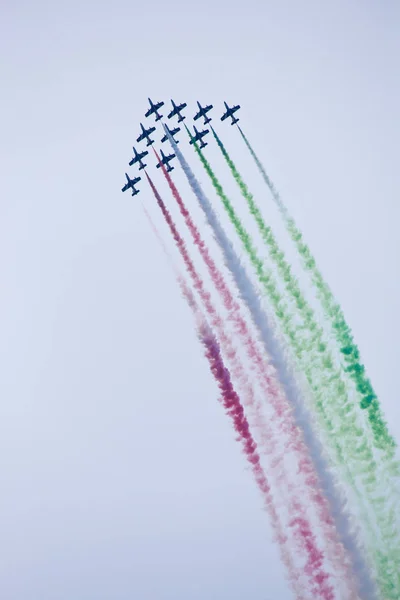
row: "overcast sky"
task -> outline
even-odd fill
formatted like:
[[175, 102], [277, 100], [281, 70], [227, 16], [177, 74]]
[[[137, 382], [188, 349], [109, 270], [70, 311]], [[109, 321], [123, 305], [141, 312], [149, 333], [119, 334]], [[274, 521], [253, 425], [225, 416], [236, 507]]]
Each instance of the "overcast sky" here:
[[[398, 275], [400, 170], [399, 4], [393, 0], [320, 2], [316, 1], [178, 2], [96, 1], [36, 2], [4, 0], [0, 9], [1, 91], [0, 102], [1, 197], [0, 210], [1, 311], [0, 518], [0, 596], [6, 600], [188, 600], [218, 599], [287, 600], [291, 598], [260, 497], [221, 406], [185, 304], [139, 205], [144, 201], [169, 241], [144, 180], [136, 198], [120, 192], [149, 94], [155, 100], [187, 101], [191, 117], [197, 100], [214, 103], [216, 124], [224, 101], [241, 103], [240, 122], [302, 230], [347, 316], [392, 429], [400, 440], [400, 409], [397, 386], [400, 288]], [[269, 197], [236, 131], [226, 123], [217, 127], [259, 202], [268, 210]], [[206, 150], [226, 186], [240, 200], [215, 146]], [[181, 147], [217, 207], [217, 200], [184, 137]], [[206, 225], [177, 168], [174, 174], [207, 237]], [[162, 176], [149, 160], [153, 177], [172, 207]]]

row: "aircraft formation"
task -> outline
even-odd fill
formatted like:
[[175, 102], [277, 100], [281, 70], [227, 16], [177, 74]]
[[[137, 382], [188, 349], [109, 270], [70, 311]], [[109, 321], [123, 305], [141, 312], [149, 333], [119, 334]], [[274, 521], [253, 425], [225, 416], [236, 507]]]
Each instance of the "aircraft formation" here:
[[[136, 140], [137, 143], [146, 142], [146, 147], [150, 147], [156, 142], [152, 136], [156, 130], [155, 126], [146, 127], [140, 122], [141, 132]], [[204, 126], [211, 122], [212, 118], [209, 113], [215, 107], [211, 104], [203, 106], [197, 101], [198, 110], [193, 117], [194, 122], [202, 118]], [[190, 144], [198, 143], [201, 149], [205, 148], [208, 144], [204, 139], [206, 135], [211, 131], [208, 128], [200, 129], [193, 125], [194, 132], [191, 132], [191, 136]], [[166, 104], [162, 101], [154, 102], [148, 97], [150, 107], [145, 114], [145, 118], [154, 117], [155, 122], [160, 121], [163, 117], [159, 110]], [[171, 98], [172, 109], [167, 113], [167, 118], [170, 119], [177, 117], [178, 124], [184, 121], [187, 117], [181, 113], [187, 107], [187, 103], [176, 104]], [[149, 154], [148, 150], [139, 151], [133, 146], [134, 157], [129, 161], [129, 166], [138, 165], [138, 171], [143, 170], [148, 165], [142, 161]], [[220, 119], [222, 122], [231, 117], [231, 125], [238, 123], [239, 119], [233, 115], [240, 109], [240, 105], [234, 105], [231, 107], [224, 101], [225, 110]], [[140, 176], [130, 179], [129, 175], [125, 173], [127, 181], [123, 187], [122, 192], [132, 190], [132, 196], [137, 195], [140, 191], [135, 185], [141, 180]], [[163, 164], [170, 173], [174, 168], [170, 163], [175, 157], [174, 153], [167, 155], [160, 148], [161, 159], [157, 166], [159, 169]], [[180, 126], [172, 127], [166, 126], [167, 130], [177, 145], [180, 141], [175, 137], [181, 130]], [[161, 139], [161, 143], [165, 142], [169, 139], [166, 133]]]
[[[144, 116], [152, 121], [143, 123], [129, 165], [138, 165], [134, 176], [127, 175], [123, 190], [139, 195], [140, 170], [144, 171], [149, 201], [140, 206], [173, 268], [181, 293], [193, 315], [197, 335], [216, 385], [216, 392], [260, 492], [295, 600], [400, 600], [400, 527], [399, 502], [400, 474], [396, 440], [392, 437], [379, 400], [360, 357], [360, 351], [339, 302], [335, 298], [298, 226], [238, 121], [239, 106], [225, 105], [221, 120], [236, 125], [234, 137], [248, 149], [265, 188], [252, 192], [240, 169], [213, 125], [213, 106], [197, 103], [190, 129], [186, 126], [189, 114], [186, 103], [171, 102], [171, 107], [151, 100]], [[209, 187], [207, 193], [184, 156], [190, 145], [178, 144], [180, 131], [189, 141]], [[286, 234], [282, 242], [265, 212], [268, 200], [274, 204]], [[224, 183], [219, 178], [219, 168], [210, 152], [203, 152], [209, 138], [225, 164]], [[164, 176], [161, 192], [146, 168], [149, 157], [157, 164], [157, 171]], [[172, 178], [174, 158], [187, 190], [181, 195], [177, 178]], [[238, 186], [233, 197], [225, 186], [228, 170], [231, 176], [231, 186]], [[160, 233], [150, 214], [154, 209], [162, 223]], [[163, 236], [167, 236], [174, 249], [174, 257], [170, 256]], [[203, 238], [203, 229], [212, 235]], [[298, 256], [293, 264], [289, 256]], [[184, 373], [184, 363], [177, 362]]]

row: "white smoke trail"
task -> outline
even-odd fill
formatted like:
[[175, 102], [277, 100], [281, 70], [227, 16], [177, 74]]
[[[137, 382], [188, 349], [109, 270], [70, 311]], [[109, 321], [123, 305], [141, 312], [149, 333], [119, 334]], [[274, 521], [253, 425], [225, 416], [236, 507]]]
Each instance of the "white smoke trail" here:
[[322, 489], [329, 504], [330, 511], [340, 540], [346, 550], [350, 560], [353, 573], [356, 578], [359, 596], [364, 600], [378, 600], [377, 592], [356, 533], [353, 531], [348, 513], [334, 476], [323, 457], [323, 448], [314, 434], [309, 413], [305, 406], [302, 395], [268, 317], [261, 304], [257, 291], [235, 251], [207, 197], [174, 140], [164, 126], [165, 131], [191, 187], [198, 200], [213, 231], [216, 240], [223, 254], [226, 266], [230, 270], [241, 296], [247, 307], [280, 382], [293, 411], [295, 422], [302, 432], [304, 441], [310, 454]]

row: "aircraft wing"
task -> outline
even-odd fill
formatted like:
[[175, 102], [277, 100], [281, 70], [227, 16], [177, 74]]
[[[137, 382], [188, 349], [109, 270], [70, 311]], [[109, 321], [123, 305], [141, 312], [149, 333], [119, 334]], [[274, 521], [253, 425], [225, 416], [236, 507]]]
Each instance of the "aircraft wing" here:
[[[168, 140], [168, 136], [166, 133], [161, 140], [162, 143], [166, 142]], [[170, 132], [171, 137], [174, 139], [174, 137]]]

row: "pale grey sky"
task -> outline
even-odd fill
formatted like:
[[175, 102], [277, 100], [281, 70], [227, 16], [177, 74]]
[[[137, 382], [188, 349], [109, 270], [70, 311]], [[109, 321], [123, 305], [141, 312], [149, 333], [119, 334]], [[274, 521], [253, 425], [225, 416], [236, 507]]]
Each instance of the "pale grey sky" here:
[[[398, 168], [400, 87], [399, 82], [399, 8], [396, 2], [259, 2], [234, 3], [126, 2], [6, 2], [2, 3], [0, 47], [2, 55], [0, 253], [2, 280], [0, 487], [0, 596], [6, 600], [150, 600], [217, 599], [287, 600], [291, 597], [260, 499], [225, 415], [217, 401], [217, 393], [194, 333], [192, 320], [142, 213], [139, 201], [144, 201], [157, 219], [153, 198], [142, 181], [136, 199], [119, 192], [148, 99], [187, 101], [192, 115], [195, 101], [215, 103], [217, 117], [224, 100], [242, 104], [241, 123], [303, 231], [351, 324], [394, 434], [400, 439], [400, 411], [397, 392], [400, 287], [398, 282], [400, 172]], [[259, 201], [268, 208], [268, 195], [236, 132], [226, 124], [217, 128]], [[237, 203], [241, 202], [215, 147], [206, 151]], [[211, 197], [210, 187], [187, 143], [182, 148]], [[176, 178], [205, 231], [204, 220], [176, 169]], [[160, 173], [150, 170], [172, 207]]]

